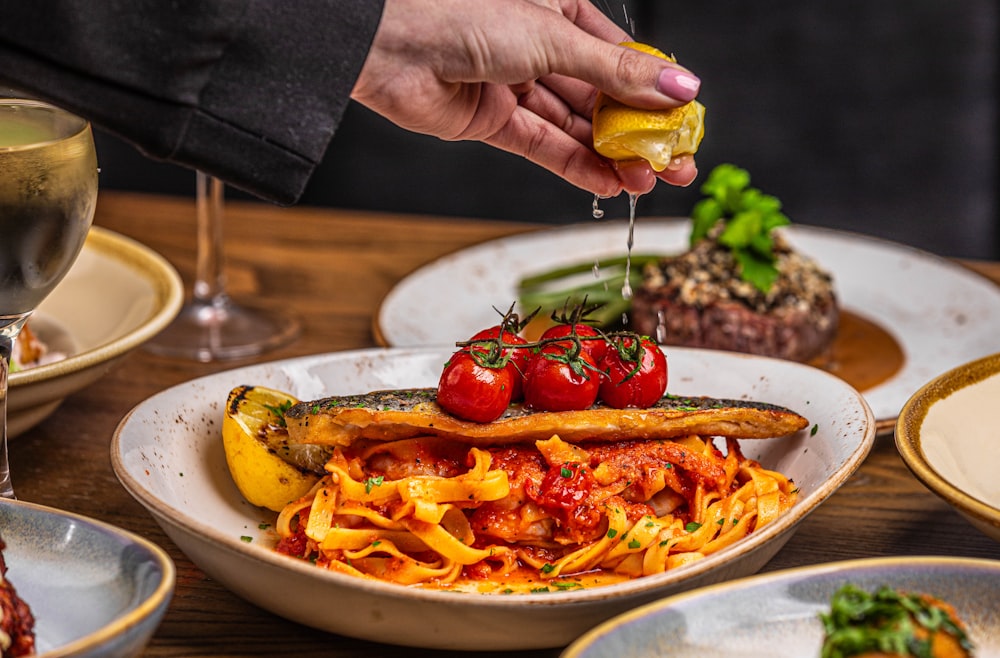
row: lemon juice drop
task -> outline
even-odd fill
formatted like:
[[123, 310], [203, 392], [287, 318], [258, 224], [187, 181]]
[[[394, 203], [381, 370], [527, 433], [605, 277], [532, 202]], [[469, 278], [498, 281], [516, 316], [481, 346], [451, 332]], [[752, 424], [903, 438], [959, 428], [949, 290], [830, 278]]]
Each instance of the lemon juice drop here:
[[631, 256], [634, 244], [635, 211], [638, 195], [634, 193], [629, 193], [629, 227], [627, 240], [626, 244], [627, 248], [625, 268], [625, 276], [622, 291], [622, 295], [624, 299], [631, 299], [633, 293], [630, 281], [631, 260]]
[[604, 210], [599, 208], [599, 202], [600, 198], [599, 195], [595, 194], [593, 199], [592, 208], [592, 215], [594, 219], [602, 219], [604, 216]]

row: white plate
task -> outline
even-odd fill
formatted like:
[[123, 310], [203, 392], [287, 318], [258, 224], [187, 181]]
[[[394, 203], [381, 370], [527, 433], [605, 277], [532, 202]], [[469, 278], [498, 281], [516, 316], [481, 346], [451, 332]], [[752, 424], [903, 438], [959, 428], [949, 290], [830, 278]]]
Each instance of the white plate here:
[[[864, 392], [878, 422], [888, 429], [909, 396], [924, 383], [945, 370], [1000, 349], [1000, 287], [964, 267], [919, 250], [870, 237], [795, 224], [783, 230], [790, 243], [831, 272], [843, 307], [889, 331], [904, 350], [905, 362], [901, 370], [885, 382]], [[506, 310], [516, 299], [516, 286], [521, 277], [559, 266], [624, 254], [628, 227], [625, 221], [605, 221], [536, 231], [486, 242], [438, 259], [412, 273], [396, 285], [383, 300], [375, 319], [375, 334], [390, 346], [451, 345], [498, 320], [493, 307]], [[686, 248], [690, 232], [688, 220], [670, 219], [636, 222], [635, 253], [677, 253]]]
[[159, 547], [145, 539], [105, 523], [70, 513], [26, 502], [0, 499], [0, 533], [7, 546], [3, 554], [8, 568], [7, 578], [30, 608], [35, 619], [36, 648], [40, 658], [47, 656], [63, 658], [121, 658], [140, 656], [167, 611], [175, 587], [175, 566], [166, 553]]
[[798, 501], [789, 512], [745, 540], [693, 564], [663, 574], [590, 590], [508, 596], [467, 594], [416, 589], [324, 571], [308, 563], [274, 553], [272, 529], [276, 514], [251, 506], [240, 496], [228, 473], [221, 438], [221, 423], [228, 392], [237, 385], [259, 385], [285, 391], [303, 400], [396, 387], [435, 386], [450, 348], [411, 348], [343, 352], [254, 365], [197, 379], [161, 392], [136, 407], [117, 428], [111, 446], [112, 465], [123, 486], [148, 509], [181, 550], [206, 573], [243, 598], [288, 619], [329, 631], [380, 642], [446, 649], [508, 650], [563, 646], [593, 625], [625, 610], [670, 593], [758, 571], [785, 544], [796, 524], [828, 497], [856, 470], [872, 446], [875, 433], [872, 415], [862, 396], [842, 381], [823, 371], [791, 362], [719, 352], [671, 349], [671, 393], [754, 399], [783, 405], [804, 414], [817, 429], [781, 439], [745, 442], [745, 454], [792, 477], [801, 491]]
[[40, 306], [30, 320], [33, 329], [50, 348], [68, 355], [66, 359], [12, 373], [9, 379], [8, 432], [12, 437], [25, 431], [51, 414], [65, 397], [96, 381], [130, 351], [158, 333], [175, 317], [183, 302], [183, 285], [176, 271], [163, 257], [134, 240], [100, 227], [92, 227], [79, 257], [66, 277]]
[[772, 658], [776, 656], [819, 657], [824, 633], [818, 615], [829, 610], [829, 599], [840, 586], [850, 583], [871, 592], [884, 584], [904, 591], [930, 593], [952, 604], [976, 646], [976, 656], [1000, 656], [1000, 618], [996, 613], [995, 600], [1000, 587], [1000, 562], [994, 560], [928, 557], [894, 557], [830, 563], [764, 574], [677, 595], [623, 614], [586, 634], [564, 651], [561, 658], [665, 658], [673, 656], [681, 658]]

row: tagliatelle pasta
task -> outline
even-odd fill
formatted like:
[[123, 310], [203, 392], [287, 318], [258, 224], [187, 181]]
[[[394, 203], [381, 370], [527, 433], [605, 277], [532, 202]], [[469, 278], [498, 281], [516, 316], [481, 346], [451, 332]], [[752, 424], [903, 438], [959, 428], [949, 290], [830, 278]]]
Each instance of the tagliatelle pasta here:
[[710, 438], [695, 435], [669, 440], [568, 443], [556, 435], [530, 444], [475, 446], [430, 436], [388, 441], [360, 440], [334, 450], [323, 477], [307, 495], [285, 507], [278, 516], [279, 551], [315, 562], [318, 567], [408, 585], [504, 592], [565, 589], [659, 573], [692, 562], [733, 544], [778, 518], [794, 503], [798, 492], [790, 479], [743, 456], [736, 439], [726, 439], [723, 450]]

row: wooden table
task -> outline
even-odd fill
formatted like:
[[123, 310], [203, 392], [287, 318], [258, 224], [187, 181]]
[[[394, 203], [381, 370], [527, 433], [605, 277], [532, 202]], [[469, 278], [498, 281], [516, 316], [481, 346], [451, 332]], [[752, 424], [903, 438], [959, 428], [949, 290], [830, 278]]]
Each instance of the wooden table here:
[[[166, 387], [241, 364], [232, 362], [208, 364], [164, 359], [139, 350], [95, 385], [70, 397], [48, 420], [10, 442], [10, 461], [19, 498], [101, 519], [150, 538], [168, 550], [179, 569], [174, 600], [146, 655], [162, 657], [221, 656], [322, 656], [351, 657], [444, 655], [438, 652], [387, 646], [327, 634], [281, 619], [232, 595], [191, 563], [172, 543], [143, 508], [119, 485], [110, 465], [109, 442], [117, 423], [133, 406]], [[226, 251], [231, 292], [280, 301], [302, 317], [304, 333], [295, 343], [265, 356], [270, 359], [373, 346], [372, 319], [380, 300], [398, 280], [423, 263], [473, 243], [534, 228], [526, 224], [407, 217], [304, 208], [283, 209], [264, 204], [230, 202], [227, 215]], [[804, 522], [765, 570], [771, 570], [834, 560], [890, 555], [943, 555], [1000, 558], [1000, 546], [980, 533], [912, 476], [901, 461], [889, 436], [882, 436], [857, 474]], [[95, 223], [139, 240], [169, 258], [189, 284], [194, 270], [194, 203], [184, 199], [106, 192], [101, 195]], [[966, 264], [1000, 283], [1000, 263], [977, 263]], [[557, 650], [521, 653], [525, 656], [556, 656]]]

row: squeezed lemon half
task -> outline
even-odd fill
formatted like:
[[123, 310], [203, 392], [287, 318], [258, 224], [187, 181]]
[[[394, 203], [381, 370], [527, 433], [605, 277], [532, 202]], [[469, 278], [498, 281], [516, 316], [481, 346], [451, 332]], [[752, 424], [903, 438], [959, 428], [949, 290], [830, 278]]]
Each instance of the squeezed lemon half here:
[[227, 463], [232, 479], [241, 493], [250, 503], [279, 512], [286, 504], [305, 495], [318, 481], [329, 456], [328, 449], [318, 446], [289, 444], [287, 431], [281, 414], [282, 410], [298, 402], [293, 396], [276, 390], [257, 386], [240, 386], [230, 391], [222, 424], [222, 437]]
[[[594, 148], [599, 154], [616, 161], [646, 160], [655, 171], [663, 171], [674, 157], [696, 153], [704, 134], [705, 107], [696, 100], [671, 110], [647, 110], [630, 107], [599, 91], [595, 104], [592, 120]], [[619, 44], [675, 62], [674, 58], [651, 46], [635, 42], [626, 42]]]

